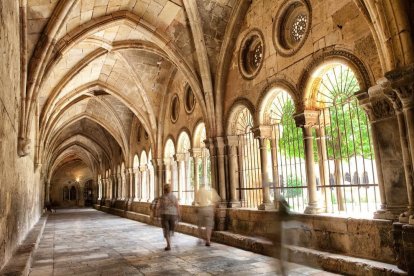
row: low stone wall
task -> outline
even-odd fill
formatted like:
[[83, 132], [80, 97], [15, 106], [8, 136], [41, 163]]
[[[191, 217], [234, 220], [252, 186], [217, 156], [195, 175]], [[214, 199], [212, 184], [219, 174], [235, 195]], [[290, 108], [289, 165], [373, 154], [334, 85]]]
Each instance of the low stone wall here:
[[[377, 220], [344, 218], [320, 215], [293, 214], [284, 225], [284, 235], [283, 239], [287, 244], [344, 255], [379, 261], [394, 264], [395, 260], [392, 245], [392, 222], [385, 220]], [[275, 236], [278, 225], [277, 212], [241, 209], [230, 209], [222, 208], [216, 210], [216, 230], [262, 239], [270, 239]], [[117, 215], [150, 224], [159, 225], [157, 221], [151, 220], [150, 211], [150, 203], [144, 202], [134, 202], [126, 204], [116, 201], [112, 208], [105, 206], [95, 205], [95, 208]], [[197, 223], [196, 207], [192, 206], [181, 206], [182, 223], [195, 226]], [[196, 236], [195, 227], [183, 227], [182, 232]], [[115, 208], [117, 207], [127, 206], [122, 208]]]
[[[363, 219], [345, 218], [321, 215], [293, 214], [284, 225], [284, 235], [283, 239], [287, 244], [340, 254], [374, 260], [390, 263], [395, 263], [395, 259], [393, 250], [392, 229], [392, 221], [384, 220]], [[239, 209], [228, 209], [228, 230], [235, 233], [268, 238], [272, 238], [278, 226], [277, 212], [273, 211], [245, 210]]]

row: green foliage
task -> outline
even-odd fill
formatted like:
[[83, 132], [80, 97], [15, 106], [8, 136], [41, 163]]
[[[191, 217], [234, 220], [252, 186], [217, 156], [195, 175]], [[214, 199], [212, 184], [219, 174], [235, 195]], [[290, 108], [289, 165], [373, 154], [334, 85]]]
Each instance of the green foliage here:
[[291, 198], [302, 195], [302, 191], [303, 189], [301, 187], [303, 184], [300, 178], [297, 177], [292, 175], [289, 175], [287, 179], [286, 184], [289, 189], [286, 189], [286, 191], [285, 195], [287, 198]]
[[331, 70], [325, 77], [329, 80], [330, 86], [321, 85], [321, 89], [325, 88], [322, 93], [331, 95], [332, 106], [323, 110], [323, 114], [325, 118], [329, 118], [325, 124], [325, 132], [327, 139], [327, 146], [328, 158], [332, 160], [340, 158], [347, 158], [358, 155], [367, 158], [372, 158], [369, 136], [369, 130], [366, 115], [353, 95], [359, 90], [359, 85], [352, 71], [348, 68], [336, 67]]
[[304, 152], [303, 137], [302, 130], [296, 127], [296, 124], [293, 118], [293, 116], [295, 109], [293, 102], [289, 99], [285, 104], [282, 109], [282, 116], [279, 128], [279, 147], [284, 156], [291, 157], [304, 158]]

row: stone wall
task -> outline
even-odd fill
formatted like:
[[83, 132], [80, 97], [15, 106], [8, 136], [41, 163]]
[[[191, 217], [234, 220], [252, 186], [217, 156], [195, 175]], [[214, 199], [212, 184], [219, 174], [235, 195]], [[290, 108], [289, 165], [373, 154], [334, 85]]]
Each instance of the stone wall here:
[[[286, 244], [298, 246], [317, 250], [389, 263], [395, 263], [395, 259], [392, 244], [392, 221], [384, 220], [358, 219], [316, 215], [293, 214], [288, 222], [284, 224], [283, 239]], [[223, 209], [217, 209], [215, 214], [216, 229], [249, 237], [271, 240], [277, 235], [278, 223], [277, 212], [241, 209]], [[150, 204], [145, 202], [134, 202], [128, 206], [122, 201], [117, 201], [112, 204], [112, 208], [97, 206], [98, 209], [117, 215], [147, 223], [154, 223], [150, 218]], [[187, 205], [181, 205], [181, 221], [186, 224], [197, 225], [196, 207]], [[224, 216], [224, 227], [222, 222]], [[189, 234], [197, 234], [190, 232]]]
[[[9, 259], [18, 244], [38, 220], [42, 212], [42, 201], [43, 187], [40, 182], [39, 172], [35, 173], [33, 153], [27, 157], [19, 158], [17, 152], [18, 123], [20, 106], [20, 53], [19, 30], [19, 12], [18, 1], [12, 0], [2, 0], [0, 4], [0, 47], [1, 51], [0, 84], [0, 178], [0, 268], [4, 266], [5, 262]], [[33, 133], [30, 138], [34, 141], [35, 137]]]
[[[288, 244], [329, 252], [358, 257], [391, 263], [395, 263], [394, 255], [392, 245], [392, 221], [384, 220], [359, 219], [317, 215], [313, 215], [295, 214], [290, 217], [290, 221], [284, 224], [284, 235], [283, 240]], [[268, 211], [228, 209], [228, 230], [235, 233], [246, 235], [270, 238], [273, 236], [278, 223], [276, 212]]]

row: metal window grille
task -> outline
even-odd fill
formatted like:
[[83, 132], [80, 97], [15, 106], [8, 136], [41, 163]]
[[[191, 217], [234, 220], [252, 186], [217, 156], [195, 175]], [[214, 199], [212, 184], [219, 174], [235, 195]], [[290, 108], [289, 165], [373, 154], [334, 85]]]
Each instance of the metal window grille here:
[[351, 69], [343, 65], [336, 65], [327, 70], [321, 79], [318, 91], [317, 103], [321, 108], [318, 128], [316, 132], [316, 150], [315, 155], [317, 160], [322, 184], [318, 186], [325, 201], [328, 212], [372, 212], [379, 208], [379, 191], [369, 126], [367, 116], [359, 106], [354, 94], [360, 88], [355, 76]]
[[303, 137], [302, 130], [296, 126], [293, 116], [295, 110], [293, 102], [288, 93], [281, 90], [273, 100], [270, 109], [270, 118], [273, 125], [272, 136], [270, 143], [270, 151], [271, 165], [273, 189], [276, 197], [282, 195], [288, 202], [292, 210], [302, 212], [305, 208], [308, 201], [306, 175], [304, 152]]
[[259, 146], [259, 141], [255, 139], [252, 131], [253, 123], [253, 119], [248, 109], [246, 108], [239, 113], [237, 120], [237, 130], [239, 145], [239, 176], [240, 182], [239, 195], [242, 207], [253, 208], [257, 208], [263, 201], [263, 197], [261, 173], [260, 153]]

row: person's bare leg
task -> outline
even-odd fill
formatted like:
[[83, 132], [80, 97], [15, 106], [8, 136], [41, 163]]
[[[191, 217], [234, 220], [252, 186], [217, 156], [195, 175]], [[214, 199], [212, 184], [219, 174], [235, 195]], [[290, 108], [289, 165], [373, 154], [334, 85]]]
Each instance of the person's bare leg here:
[[199, 224], [198, 228], [199, 238], [201, 241], [204, 240], [203, 235], [203, 230], [201, 226]]
[[210, 246], [210, 241], [212, 232], [212, 228], [210, 227], [206, 227], [206, 246]]

